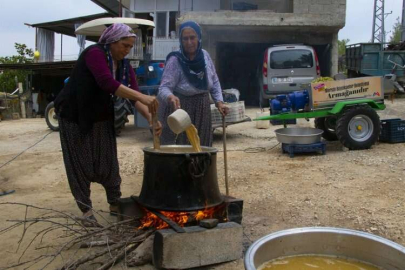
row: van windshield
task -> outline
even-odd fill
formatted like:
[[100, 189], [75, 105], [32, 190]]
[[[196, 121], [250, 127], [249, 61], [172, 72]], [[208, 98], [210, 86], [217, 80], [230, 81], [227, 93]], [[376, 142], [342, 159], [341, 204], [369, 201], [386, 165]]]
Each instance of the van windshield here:
[[308, 50], [298, 49], [296, 50], [284, 50], [271, 52], [270, 59], [270, 65], [271, 69], [284, 69], [305, 68], [313, 68], [313, 59], [312, 52]]

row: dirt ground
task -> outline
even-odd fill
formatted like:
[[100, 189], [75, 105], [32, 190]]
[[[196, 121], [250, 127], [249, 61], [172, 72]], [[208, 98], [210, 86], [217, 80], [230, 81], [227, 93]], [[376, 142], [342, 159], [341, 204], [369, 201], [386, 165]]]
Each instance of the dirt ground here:
[[[278, 126], [267, 129], [256, 129], [255, 122], [247, 122], [227, 127], [227, 142], [230, 191], [231, 195], [244, 200], [243, 221], [245, 250], [254, 241], [270, 233], [284, 229], [311, 226], [326, 226], [348, 228], [372, 233], [386, 238], [405, 246], [405, 144], [394, 144], [378, 143], [369, 150], [357, 151], [348, 151], [338, 142], [327, 142], [326, 155], [314, 154], [299, 155], [293, 158], [281, 153], [281, 148], [275, 137], [274, 131]], [[41, 207], [57, 209], [79, 215], [79, 211], [70, 192], [64, 169], [58, 132], [49, 132], [44, 119], [25, 119], [0, 122], [0, 188], [4, 190], [15, 190], [16, 193], [0, 197], [0, 203], [9, 202], [17, 202], [30, 204]], [[141, 187], [143, 174], [143, 147], [152, 145], [152, 139], [148, 130], [135, 128], [132, 120], [118, 138], [118, 150], [121, 174], [123, 181], [122, 188], [123, 196], [138, 195]], [[16, 253], [21, 230], [14, 230], [1, 235], [0, 268], [16, 263], [22, 252], [22, 248]], [[0, 205], [0, 230], [10, 225], [9, 220], [24, 218], [25, 208], [20, 206]], [[221, 192], [225, 193], [223, 156], [222, 129], [217, 129], [214, 134], [214, 146], [219, 150], [217, 163], [219, 184]], [[393, 104], [387, 101], [387, 109], [380, 113], [381, 119], [400, 117], [405, 118], [405, 99], [396, 99]], [[107, 211], [108, 207], [104, 191], [100, 185], [94, 184], [92, 188], [92, 200], [96, 209]], [[243, 258], [237, 261], [204, 268], [205, 269], [243, 269]], [[27, 260], [47, 251], [30, 248], [25, 254], [23, 260]], [[254, 118], [258, 108], [247, 108], [246, 114]], [[59, 236], [50, 234], [43, 242], [52, 243]], [[313, 122], [301, 120], [297, 123], [301, 126], [313, 126]], [[134, 269], [154, 269], [149, 265]], [[13, 160], [12, 159], [25, 150], [25, 152]], [[39, 225], [35, 230], [40, 230], [43, 225]], [[26, 237], [33, 237], [34, 233], [30, 233]], [[34, 211], [30, 216], [36, 216]]]

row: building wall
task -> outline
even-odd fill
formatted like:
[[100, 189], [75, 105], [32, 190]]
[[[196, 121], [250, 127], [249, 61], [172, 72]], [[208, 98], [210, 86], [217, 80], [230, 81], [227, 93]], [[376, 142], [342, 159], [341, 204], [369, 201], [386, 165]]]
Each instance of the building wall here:
[[[133, 0], [133, 4], [131, 6], [135, 12], [152, 12], [156, 10], [159, 11], [178, 11], [179, 7], [179, 0]], [[220, 9], [220, 2], [216, 0], [180, 0], [180, 11], [215, 11]]]
[[[243, 2], [257, 5], [259, 10], [269, 10], [278, 13], [312, 14], [327, 14], [337, 16], [345, 20], [346, 8], [346, 0], [244, 0]], [[230, 10], [232, 9], [232, 3], [238, 2], [240, 1], [228, 0], [180, 0], [180, 11], [207, 11]], [[131, 8], [136, 12], [149, 12], [157, 10], [164, 11], [178, 11], [179, 7], [179, 0], [132, 0]], [[330, 18], [325, 18], [325, 20], [330, 19]]]
[[[292, 13], [293, 11], [293, 1], [295, 0], [245, 0], [242, 2], [246, 3], [256, 5], [258, 10], [270, 10], [279, 13]], [[232, 4], [234, 3], [241, 2], [243, 1], [221, 0], [220, 6], [221, 10], [232, 10]]]
[[[218, 59], [217, 52], [217, 44], [223, 42], [262, 44], [303, 43], [328, 48], [327, 57], [331, 67], [326, 68], [327, 72], [332, 74], [337, 73], [337, 32], [345, 26], [346, 6], [346, 0], [243, 0], [243, 2], [254, 4], [258, 6], [258, 10], [240, 12], [232, 11], [232, 3], [241, 2], [233, 0], [180, 0], [181, 16], [178, 23], [188, 20], [193, 20], [199, 23], [203, 28], [203, 47], [209, 51], [214, 62]], [[179, 11], [179, 0], [133, 0], [134, 11], [138, 12], [171, 11]]]
[[343, 21], [345, 19], [346, 11], [346, 0], [294, 0], [294, 13], [301, 14], [334, 14], [343, 17]]

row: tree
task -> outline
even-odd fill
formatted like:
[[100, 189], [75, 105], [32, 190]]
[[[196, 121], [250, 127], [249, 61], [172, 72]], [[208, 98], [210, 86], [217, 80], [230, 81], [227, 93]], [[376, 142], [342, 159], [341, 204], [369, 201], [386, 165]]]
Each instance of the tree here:
[[400, 18], [398, 17], [396, 22], [393, 26], [392, 35], [389, 42], [391, 44], [400, 43], [401, 41], [401, 25]]
[[[8, 93], [12, 92], [16, 89], [16, 85], [15, 76], [19, 80], [17, 81], [25, 83], [26, 78], [30, 71], [18, 70], [4, 70], [0, 75], [0, 91], [8, 92]], [[15, 43], [15, 48], [18, 54], [13, 56], [7, 57], [0, 57], [0, 64], [18, 64], [31, 63], [34, 54], [32, 49], [30, 49], [24, 44]]]
[[348, 39], [341, 39], [343, 40], [338, 40], [338, 55], [340, 56], [345, 55], [345, 53], [346, 45], [351, 41]]

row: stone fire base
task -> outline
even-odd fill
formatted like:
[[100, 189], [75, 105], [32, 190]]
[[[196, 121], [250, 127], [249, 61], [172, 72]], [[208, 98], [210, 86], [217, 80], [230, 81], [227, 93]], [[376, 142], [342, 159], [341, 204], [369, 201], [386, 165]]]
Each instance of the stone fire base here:
[[153, 247], [153, 262], [155, 267], [159, 269], [186, 269], [230, 261], [239, 259], [242, 255], [243, 249], [242, 240], [243, 242], [243, 235], [242, 226], [234, 222], [228, 222], [226, 223], [221, 223], [216, 227], [211, 229], [207, 229], [197, 226], [189, 227], [185, 227], [186, 233], [178, 233], [171, 229], [160, 230], [156, 232]]

